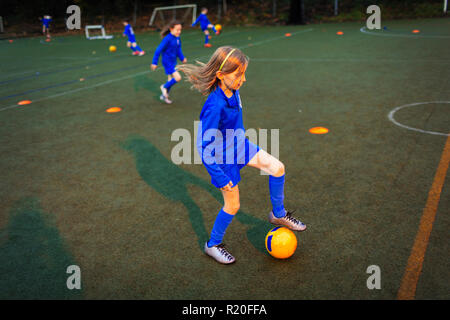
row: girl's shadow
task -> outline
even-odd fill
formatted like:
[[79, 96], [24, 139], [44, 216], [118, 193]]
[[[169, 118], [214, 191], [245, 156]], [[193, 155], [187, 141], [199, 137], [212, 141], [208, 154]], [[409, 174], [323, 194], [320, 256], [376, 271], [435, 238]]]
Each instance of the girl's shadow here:
[[39, 199], [32, 197], [25, 197], [16, 201], [10, 211], [8, 224], [5, 229], [0, 230], [0, 255], [1, 259], [0, 268], [0, 299], [83, 299], [82, 290], [69, 290], [65, 284], [70, 274], [65, 273], [68, 266], [77, 264], [66, 243], [56, 226], [54, 215], [46, 212], [42, 209]]
[[[223, 198], [221, 192], [209, 183], [183, 170], [164, 157], [157, 148], [144, 138], [139, 136], [131, 136], [120, 146], [135, 157], [136, 168], [141, 177], [148, 185], [171, 201], [181, 202], [185, 207], [188, 212], [190, 222], [198, 238], [198, 245], [203, 250], [204, 243], [209, 239], [209, 235], [205, 228], [202, 212], [195, 202], [190, 196], [188, 192], [188, 185], [191, 184], [201, 187], [223, 205]], [[247, 231], [247, 237], [254, 247], [262, 253], [266, 252], [264, 241], [266, 234], [273, 226], [267, 221], [261, 220], [250, 215], [240, 210], [236, 215], [236, 219], [240, 222], [251, 227]]]

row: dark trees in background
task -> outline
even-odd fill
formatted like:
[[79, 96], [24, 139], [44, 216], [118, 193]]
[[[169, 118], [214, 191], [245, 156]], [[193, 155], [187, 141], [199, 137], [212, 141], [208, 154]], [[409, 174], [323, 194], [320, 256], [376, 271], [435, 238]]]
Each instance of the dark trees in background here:
[[306, 24], [305, 15], [304, 0], [291, 0], [290, 3], [289, 21], [287, 22], [290, 24]]

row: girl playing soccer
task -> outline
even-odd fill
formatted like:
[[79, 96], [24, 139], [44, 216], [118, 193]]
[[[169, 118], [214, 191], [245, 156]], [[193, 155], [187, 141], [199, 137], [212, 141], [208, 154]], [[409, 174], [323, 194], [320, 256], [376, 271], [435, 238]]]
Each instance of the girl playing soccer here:
[[242, 106], [239, 94], [239, 89], [246, 80], [245, 75], [249, 59], [238, 49], [225, 46], [217, 49], [208, 63], [197, 66], [191, 65], [181, 66], [177, 69], [183, 71], [196, 89], [208, 97], [202, 109], [200, 116], [201, 121], [198, 131], [197, 149], [202, 157], [202, 161], [211, 177], [212, 184], [216, 187], [221, 189], [224, 200], [224, 205], [217, 216], [209, 240], [205, 244], [205, 253], [221, 263], [226, 264], [234, 263], [235, 259], [227, 250], [222, 242], [226, 230], [240, 206], [238, 182], [240, 181], [240, 170], [247, 165], [264, 171], [269, 174], [269, 188], [272, 210], [269, 214], [269, 221], [276, 225], [282, 225], [296, 231], [302, 231], [306, 229], [305, 225], [284, 209], [284, 193], [285, 171], [283, 163], [249, 141], [245, 136], [242, 114]]
[[42, 28], [43, 34], [48, 38], [46, 39], [50, 39], [50, 30], [49, 32], [50, 27], [50, 23], [52, 20], [51, 16], [47, 15], [44, 15], [43, 18], [39, 18], [42, 22]]
[[218, 32], [209, 20], [206, 15], [208, 11], [209, 10], [205, 7], [201, 9], [201, 13], [196, 20], [191, 26], [192, 27], [199, 23], [202, 31], [205, 35], [205, 40], [204, 47], [211, 47], [211, 45], [209, 42], [210, 37], [209, 33], [208, 28], [210, 28], [217, 34], [215, 35], [219, 35], [219, 30]]
[[177, 57], [184, 63], [188, 62], [182, 53], [180, 36], [182, 28], [181, 22], [173, 21], [161, 32], [161, 36], [163, 39], [155, 51], [151, 67], [153, 71], [157, 68], [159, 57], [162, 53], [162, 65], [164, 66], [165, 72], [168, 76], [168, 81], [160, 87], [162, 94], [159, 98], [168, 104], [173, 103], [169, 98], [169, 91], [173, 85], [181, 80], [181, 74], [175, 69], [177, 62]]
[[128, 19], [124, 19], [123, 23], [124, 27], [124, 29], [123, 36], [127, 36], [128, 37], [127, 46], [134, 52], [131, 54], [136, 55], [143, 56], [145, 53], [145, 51], [141, 49], [139, 45], [137, 45], [137, 44], [134, 32], [132, 26], [129, 24]]

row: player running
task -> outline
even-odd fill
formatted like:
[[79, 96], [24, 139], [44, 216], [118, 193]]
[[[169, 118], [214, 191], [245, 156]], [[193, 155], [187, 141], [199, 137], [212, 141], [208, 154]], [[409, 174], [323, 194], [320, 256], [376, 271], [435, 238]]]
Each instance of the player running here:
[[166, 75], [168, 75], [168, 81], [160, 87], [162, 94], [160, 97], [161, 100], [170, 105], [172, 102], [169, 98], [169, 92], [174, 85], [181, 80], [181, 75], [175, 68], [177, 64], [177, 58], [185, 64], [187, 61], [182, 52], [181, 47], [181, 42], [180, 37], [182, 26], [179, 21], [172, 21], [169, 25], [164, 28], [161, 33], [162, 40], [155, 52], [151, 67], [152, 71], [156, 70], [159, 60], [159, 56], [162, 55], [162, 64], [165, 70]]
[[127, 36], [128, 37], [127, 46], [131, 49], [133, 53], [131, 54], [135, 55], [142, 56], [145, 54], [145, 51], [141, 49], [141, 47], [137, 44], [133, 29], [131, 25], [130, 26], [129, 21], [128, 19], [124, 19], [123, 24], [125, 28], [124, 29], [123, 36]]
[[209, 20], [206, 15], [208, 11], [208, 9], [204, 7], [201, 9], [201, 13], [196, 20], [191, 26], [192, 27], [193, 27], [199, 23], [202, 31], [205, 35], [205, 40], [204, 47], [209, 47], [213, 46], [209, 43], [210, 36], [209, 33], [208, 28], [210, 28], [214, 31], [216, 35], [219, 35], [220, 33], [215, 27]]

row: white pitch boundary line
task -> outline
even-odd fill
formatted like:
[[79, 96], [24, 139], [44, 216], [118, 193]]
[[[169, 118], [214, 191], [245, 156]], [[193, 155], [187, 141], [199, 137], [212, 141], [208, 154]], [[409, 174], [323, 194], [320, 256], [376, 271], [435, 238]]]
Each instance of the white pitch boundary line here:
[[[47, 100], [65, 95], [78, 92], [89, 89], [109, 84], [115, 82], [131, 78], [137, 76], [149, 73], [152, 71], [145, 71], [143, 72], [142, 72], [115, 79], [110, 80], [98, 83], [94, 85], [86, 87], [76, 89], [63, 92], [49, 96], [34, 100], [32, 103], [34, 104], [35, 103]], [[10, 106], [0, 109], [0, 112], [6, 110], [18, 107], [22, 107], [22, 106], [15, 104]]]
[[39, 59], [46, 60], [52, 60], [56, 59], [69, 60], [98, 60], [102, 58], [96, 57], [72, 57], [68, 56], [66, 57], [43, 57]]
[[446, 63], [450, 63], [450, 59], [444, 59], [440, 60], [434, 59], [435, 60], [417, 59], [380, 59], [376, 58], [370, 59], [356, 59], [334, 58], [336, 59], [330, 58], [252, 58], [251, 61], [260, 62], [427, 62]]
[[[101, 86], [109, 84], [114, 82], [123, 80], [131, 78], [137, 76], [149, 73], [152, 71], [143, 71], [145, 72], [136, 73], [131, 75], [116, 79], [106, 81], [96, 84], [92, 86], [80, 88], [63, 92], [49, 96], [34, 100], [33, 103], [39, 102], [51, 99], [65, 95]], [[254, 46], [263, 44], [272, 41], [285, 38], [285, 36], [279, 36], [281, 37], [276, 37], [261, 41], [251, 44], [240, 47], [238, 48], [241, 49]], [[16, 104], [15, 104], [0, 109], [0, 112], [10, 109], [21, 107], [24, 107]], [[302, 30], [297, 32], [291, 33], [293, 35], [313, 31], [313, 29], [308, 29], [306, 30]], [[211, 55], [206, 55], [193, 59], [196, 60], [206, 57], [208, 57]], [[161, 71], [161, 68], [156, 69]]]
[[[257, 42], [248, 44], [240, 47], [236, 47], [239, 49], [243, 49], [248, 48], [259, 45], [276, 40], [283, 39], [287, 37], [283, 35], [284, 36], [280, 36]], [[298, 34], [309, 32], [313, 31], [313, 29], [305, 29], [307, 30], [302, 30], [295, 32], [291, 33], [292, 36]], [[193, 60], [198, 60], [206, 57], [210, 57], [210, 55], [204, 55], [206, 56], [202, 56], [195, 59]], [[253, 59], [250, 60], [253, 61]]]
[[450, 38], [450, 36], [436, 35], [412, 35], [392, 34], [388, 34], [371, 32], [366, 30], [365, 31], [366, 27], [363, 27], [359, 30], [363, 33], [369, 34], [372, 35], [390, 37], [397, 37], [416, 38]]
[[396, 125], [406, 129], [422, 133], [445, 136], [450, 136], [450, 134], [446, 134], [438, 132], [430, 131], [428, 131], [407, 126], [400, 123], [394, 119], [394, 114], [399, 110], [408, 107], [427, 104], [450, 104], [450, 101], [433, 101], [429, 102], [419, 102], [400, 106], [395, 108], [391, 111], [389, 112], [388, 116], [389, 120], [395, 124]]
[[[12, 73], [8, 74], [6, 78], [0, 79], [0, 81], [7, 81], [14, 80], [10, 78], [18, 75], [32, 74], [38, 72], [44, 72], [51, 69], [80, 64], [80, 67], [88, 61], [83, 62], [83, 61], [79, 62], [74, 62], [59, 64], [44, 68], [37, 71], [36, 70], [32, 71], [27, 71], [15, 73]], [[59, 59], [57, 58], [35, 58], [36, 60], [49, 59]], [[101, 56], [103, 57], [99, 57], [93, 58], [99, 60], [109, 56]], [[90, 59], [86, 57], [82, 58], [79, 59]], [[115, 56], [121, 55], [125, 55], [123, 54], [119, 54]]]
[[[8, 81], [14, 76], [28, 74], [34, 74], [37, 72], [43, 72], [43, 71], [61, 67], [65, 66], [69, 66], [79, 64], [83, 65], [83, 63], [77, 62], [70, 62], [72, 63], [67, 63], [55, 65], [45, 68], [37, 70], [31, 71], [27, 71], [7, 74], [6, 78], [0, 79], [0, 81]], [[109, 55], [105, 55], [100, 57], [84, 57], [80, 58], [70, 57], [48, 57], [40, 58], [32, 57], [38, 60], [43, 59], [47, 60], [48, 59], [71, 59], [75, 60], [77, 59], [82, 60], [80, 59], [87, 60], [98, 60], [103, 58], [112, 57]], [[240, 31], [238, 30], [221, 35], [220, 38], [221, 38], [238, 33]], [[129, 53], [118, 53], [113, 55], [116, 57], [121, 56], [132, 55]], [[198, 41], [198, 39], [184, 41], [182, 41], [182, 44], [191, 43]], [[144, 41], [150, 39], [144, 39], [143, 43]]]
[[[257, 42], [253, 43], [240, 47], [237, 48], [242, 49], [254, 46], [259, 45], [276, 40], [286, 38], [285, 34], [284, 36], [280, 36]], [[313, 31], [315, 29], [309, 28], [311, 29], [301, 30], [296, 32], [292, 32], [291, 35], [292, 36], [299, 34]]]

